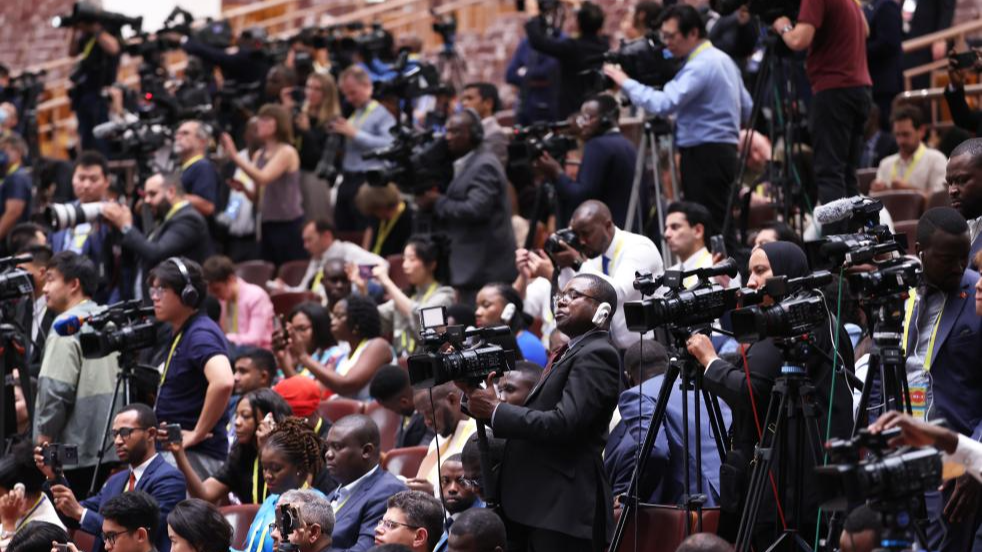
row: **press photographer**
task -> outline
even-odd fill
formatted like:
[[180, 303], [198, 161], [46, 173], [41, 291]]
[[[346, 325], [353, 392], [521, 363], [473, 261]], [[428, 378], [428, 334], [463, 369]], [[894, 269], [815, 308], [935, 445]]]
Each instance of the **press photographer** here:
[[947, 104], [952, 114], [952, 120], [956, 126], [977, 134], [982, 125], [982, 112], [971, 109], [966, 101], [964, 85], [968, 76], [973, 72], [977, 74], [982, 70], [982, 57], [979, 50], [971, 49], [966, 52], [957, 53], [953, 50], [949, 52], [948, 63], [948, 71], [949, 83], [944, 90], [944, 96]]
[[[660, 116], [676, 115], [675, 142], [680, 152], [680, 170], [682, 193], [685, 200], [702, 204], [709, 209], [715, 220], [725, 221], [728, 193], [738, 171], [737, 145], [741, 123], [748, 120], [752, 109], [752, 99], [743, 84], [739, 69], [727, 54], [714, 47], [707, 37], [705, 26], [698, 12], [689, 5], [676, 5], [667, 9], [662, 16], [661, 40], [675, 59], [686, 60], [680, 71], [660, 91], [642, 84], [617, 67], [609, 64], [604, 66], [604, 73], [616, 83], [633, 103], [652, 114]], [[736, 245], [732, 231], [726, 236], [728, 249], [734, 250]]]
[[271, 534], [277, 544], [276, 551], [281, 552], [326, 552], [332, 546], [332, 535], [335, 524], [335, 513], [332, 505], [323, 494], [310, 490], [291, 490], [282, 494], [276, 505], [277, 509], [276, 522]]
[[945, 456], [945, 462], [954, 462], [966, 466], [966, 474], [982, 482], [982, 444], [967, 436], [946, 428], [941, 425], [926, 422], [900, 412], [892, 411], [879, 418], [868, 428], [871, 433], [880, 433], [895, 428], [900, 428], [901, 434], [889, 440], [889, 445], [895, 447], [904, 445], [916, 447], [937, 447]]

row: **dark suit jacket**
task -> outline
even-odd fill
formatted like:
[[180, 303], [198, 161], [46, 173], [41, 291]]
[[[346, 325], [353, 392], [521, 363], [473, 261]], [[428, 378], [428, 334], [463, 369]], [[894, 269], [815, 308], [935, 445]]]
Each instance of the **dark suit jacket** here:
[[459, 175], [449, 185], [444, 195], [437, 200], [433, 211], [441, 228], [449, 236], [451, 244], [450, 267], [452, 286], [470, 289], [477, 288], [489, 282], [511, 282], [518, 275], [515, 266], [515, 240], [511, 222], [511, 210], [507, 193], [507, 181], [502, 167], [496, 156], [483, 144], [471, 153]]
[[404, 429], [400, 424], [397, 434], [394, 448], [401, 448], [419, 446], [427, 446], [436, 434], [425, 425], [422, 413], [416, 412], [410, 418]]
[[[194, 209], [190, 204], [186, 204], [167, 220], [163, 221], [157, 230], [152, 233], [152, 239], [134, 227], [122, 237], [122, 247], [136, 257], [145, 277], [156, 265], [172, 256], [185, 256], [201, 264], [212, 252], [211, 243], [206, 222], [203, 216]], [[139, 282], [145, 286], [145, 282]]]
[[560, 89], [557, 118], [562, 119], [579, 110], [590, 91], [590, 75], [583, 72], [595, 69], [600, 69], [602, 65], [602, 56], [609, 48], [609, 39], [605, 36], [599, 36], [572, 38], [552, 36], [543, 24], [541, 18], [536, 17], [529, 19], [525, 26], [529, 44], [537, 51], [555, 58], [560, 64]]
[[[387, 509], [387, 501], [389, 497], [406, 489], [406, 485], [393, 475], [380, 468], [356, 486], [351, 495], [337, 512], [334, 530], [332, 534], [333, 541], [329, 552], [350, 552], [363, 551], [372, 547], [374, 543], [374, 530]], [[332, 500], [338, 491], [336, 490], [328, 496], [328, 500]]]
[[867, 58], [874, 95], [893, 95], [903, 90], [902, 63], [902, 50], [901, 46], [903, 38], [901, 9], [897, 0], [876, 0], [868, 17], [870, 32], [867, 41]]
[[[566, 225], [574, 210], [585, 201], [592, 199], [601, 201], [609, 207], [612, 213], [614, 224], [620, 228], [625, 228], [634, 177], [634, 171], [637, 152], [633, 144], [619, 132], [610, 132], [590, 139], [585, 143], [580, 168], [575, 181], [563, 172], [559, 176], [556, 191], [561, 201], [563, 218], [561, 224]], [[644, 196], [641, 197], [642, 207], [646, 204]]]
[[[612, 495], [616, 497], [628, 492], [635, 468], [639, 445], [643, 441], [648, 430], [655, 410], [657, 394], [642, 393], [640, 387], [634, 387], [621, 393], [618, 404], [621, 419], [611, 432], [605, 446], [603, 457], [604, 465], [612, 490]], [[662, 493], [662, 482], [668, 471], [669, 448], [665, 428], [661, 427], [658, 432], [655, 444], [651, 450], [646, 463], [644, 477], [640, 484], [641, 496], [648, 502], [660, 503]]]
[[[934, 403], [930, 413], [931, 417], [943, 417], [948, 423], [950, 428], [978, 440], [982, 435], [982, 317], [975, 315], [974, 288], [980, 274], [970, 269], [965, 271], [959, 289], [948, 294], [937, 332], [932, 353], [931, 374]], [[917, 331], [908, 331], [906, 350], [911, 351]], [[916, 320], [920, 304], [916, 305], [911, 320]]]
[[[175, 505], [186, 498], [187, 486], [184, 475], [166, 462], [159, 454], [150, 464], [139, 479], [135, 489], [149, 493], [157, 502], [160, 509], [160, 524], [154, 539], [157, 552], [168, 552], [171, 547], [166, 528], [166, 518]], [[104, 550], [103, 541], [101, 537], [103, 518], [99, 511], [102, 505], [110, 499], [123, 493], [128, 482], [130, 470], [126, 469], [111, 476], [96, 495], [80, 502], [82, 506], [88, 510], [79, 529], [95, 536], [95, 543], [92, 552], [100, 552]]]
[[500, 475], [500, 497], [505, 518], [527, 526], [554, 531], [580, 539], [609, 540], [613, 532], [611, 492], [601, 457], [612, 413], [617, 403], [619, 391], [619, 358], [607, 331], [596, 330], [587, 334], [561, 358], [557, 360], [530, 394], [523, 407], [499, 403], [492, 420], [495, 437], [506, 439]]

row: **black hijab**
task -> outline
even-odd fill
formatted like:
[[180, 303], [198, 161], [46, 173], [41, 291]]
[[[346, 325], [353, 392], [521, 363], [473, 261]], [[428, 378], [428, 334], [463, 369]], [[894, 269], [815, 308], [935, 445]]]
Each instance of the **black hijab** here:
[[803, 250], [794, 243], [778, 241], [764, 244], [761, 246], [768, 259], [772, 272], [774, 276], [785, 276], [790, 279], [805, 276], [810, 273], [807, 257]]

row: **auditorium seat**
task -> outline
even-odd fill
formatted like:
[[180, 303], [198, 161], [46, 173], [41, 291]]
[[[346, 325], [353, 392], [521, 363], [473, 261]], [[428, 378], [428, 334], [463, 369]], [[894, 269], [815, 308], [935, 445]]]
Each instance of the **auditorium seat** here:
[[245, 504], [243, 505], [233, 505], [220, 507], [219, 510], [231, 526], [233, 530], [231, 548], [237, 550], [241, 550], [245, 547], [249, 529], [260, 506], [257, 504]]
[[412, 478], [417, 475], [420, 466], [428, 451], [428, 447], [422, 446], [393, 449], [386, 454], [382, 464], [383, 469], [395, 475], [402, 475], [403, 477]]
[[[686, 537], [686, 521], [690, 526], [691, 532], [696, 532], [696, 519], [693, 513], [687, 521], [685, 511], [674, 506], [642, 504], [638, 514], [638, 537], [642, 545], [635, 548], [635, 526], [633, 514], [628, 521], [618, 549], [610, 552], [627, 552], [637, 550], [644, 550], [648, 552], [674, 552]], [[719, 508], [704, 508], [703, 513], [703, 532], [716, 534], [719, 522]]]
[[748, 220], [748, 229], [758, 229], [770, 222], [777, 220], [777, 211], [774, 205], [751, 205]]
[[310, 260], [297, 260], [286, 262], [280, 266], [277, 273], [277, 277], [285, 282], [288, 286], [298, 286], [302, 280], [310, 263]]
[[295, 306], [305, 302], [311, 301], [319, 303], [321, 298], [317, 294], [307, 291], [302, 291], [298, 292], [273, 292], [270, 297], [274, 309], [274, 313], [278, 316], [287, 316]]
[[404, 290], [410, 285], [409, 281], [403, 269], [403, 254], [393, 254], [386, 257], [386, 260], [389, 264], [389, 277], [397, 287]]
[[394, 447], [399, 428], [402, 421], [402, 417], [392, 411], [385, 408], [377, 402], [372, 402], [367, 407], [365, 413], [375, 421], [380, 430], [381, 442], [381, 450], [385, 452], [390, 450]]
[[857, 178], [857, 184], [860, 194], [869, 195], [872, 182], [875, 178], [877, 172], [877, 168], [867, 168], [865, 169], [858, 169], [856, 174]]
[[908, 190], [892, 190], [888, 191], [872, 193], [871, 197], [881, 201], [889, 213], [894, 222], [909, 220], [917, 220], [924, 211], [925, 202], [924, 195], [918, 191]]
[[319, 402], [318, 413], [324, 418], [333, 423], [348, 415], [364, 413], [364, 403], [360, 401], [339, 397]]
[[907, 243], [906, 254], [911, 255], [915, 255], [916, 230], [918, 222], [917, 220], [910, 220], [906, 221], [899, 221], [894, 223], [895, 234], [906, 235]]
[[946, 206], [950, 206], [950, 196], [947, 189], [933, 192], [927, 200], [925, 210], [937, 207]]
[[73, 529], [69, 531], [70, 541], [74, 543], [79, 551], [84, 552], [92, 551], [95, 546], [95, 536], [80, 529]]
[[245, 281], [264, 288], [266, 283], [273, 278], [275, 271], [275, 266], [271, 263], [259, 260], [241, 262], [236, 265], [236, 274]]

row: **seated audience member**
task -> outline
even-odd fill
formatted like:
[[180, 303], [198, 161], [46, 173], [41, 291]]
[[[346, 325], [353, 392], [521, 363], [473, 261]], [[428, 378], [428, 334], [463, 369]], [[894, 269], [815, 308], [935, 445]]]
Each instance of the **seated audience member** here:
[[375, 538], [375, 529], [385, 513], [388, 498], [406, 488], [400, 480], [380, 467], [380, 434], [377, 426], [371, 418], [363, 415], [350, 415], [339, 420], [331, 428], [326, 443], [326, 463], [328, 472], [342, 485], [327, 496], [335, 513], [336, 520], [331, 551], [363, 551], [371, 547]]
[[290, 406], [294, 416], [304, 419], [321, 439], [325, 439], [331, 425], [331, 421], [325, 419], [319, 414], [318, 409], [322, 394], [322, 389], [318, 383], [308, 378], [301, 376], [295, 376], [279, 382], [273, 389], [277, 394], [281, 395]]
[[397, 433], [394, 448], [402, 448], [416, 446], [427, 446], [435, 434], [425, 423], [422, 413], [416, 411], [415, 403], [413, 398], [414, 392], [410, 382], [407, 370], [395, 365], [387, 365], [380, 368], [373, 379], [369, 389], [370, 396], [384, 408], [401, 416], [401, 421]]
[[64, 529], [64, 525], [60, 519], [52, 501], [43, 492], [44, 476], [35, 465], [32, 444], [28, 441], [21, 441], [0, 460], [0, 520], [2, 527], [0, 534], [0, 551], [7, 549], [11, 541], [19, 532], [23, 531], [26, 524], [33, 521], [41, 521], [50, 523]]
[[99, 512], [102, 516], [101, 537], [106, 543], [105, 550], [116, 552], [154, 552], [160, 549], [155, 547], [155, 543], [166, 541], [170, 549], [170, 540], [162, 525], [160, 509], [152, 496], [142, 491], [137, 490], [120, 494], [109, 499], [101, 508]]
[[456, 519], [449, 532], [448, 547], [448, 552], [504, 552], [507, 548], [507, 538], [504, 524], [498, 515], [488, 509], [472, 509], [463, 513]]
[[472, 508], [482, 508], [486, 506], [484, 502], [476, 493], [476, 489], [472, 481], [465, 476], [461, 454], [454, 454], [444, 460], [441, 469], [441, 484], [444, 503], [451, 518], [455, 519], [463, 512]]
[[455, 292], [453, 288], [445, 285], [447, 268], [446, 261], [439, 242], [427, 236], [415, 236], [410, 238], [403, 251], [403, 260], [402, 267], [411, 287], [407, 290], [401, 290], [389, 276], [388, 270], [380, 267], [373, 268], [373, 274], [391, 299], [378, 307], [383, 327], [383, 333], [392, 335], [396, 355], [405, 357], [414, 354], [419, 336], [419, 310], [425, 308], [452, 305], [455, 299]]
[[548, 360], [546, 351], [539, 338], [534, 335], [526, 329], [530, 322], [527, 318], [522, 299], [516, 290], [506, 283], [490, 283], [481, 288], [477, 295], [475, 316], [477, 327], [490, 327], [500, 325], [508, 325], [512, 331], [516, 342], [524, 359], [544, 367]]
[[277, 365], [273, 353], [267, 349], [255, 347], [245, 347], [239, 354], [235, 361], [234, 368], [234, 395], [240, 397], [254, 390], [271, 387], [276, 375]]
[[676, 550], [676, 552], [732, 552], [733, 548], [731, 544], [717, 535], [710, 533], [696, 533], [686, 538]]
[[388, 499], [386, 510], [375, 529], [375, 544], [402, 544], [408, 546], [414, 552], [431, 552], [443, 536], [444, 514], [441, 502], [431, 495], [411, 490], [397, 493]]
[[[468, 439], [460, 454], [464, 478], [469, 483], [475, 494], [481, 502], [486, 504], [484, 479], [482, 469], [482, 455], [479, 448], [479, 440], [476, 434]], [[489, 427], [487, 433], [489, 441], [489, 457], [492, 464], [492, 474], [498, 474], [505, 444], [505, 439], [495, 439], [493, 433]]]
[[440, 457], [450, 456], [461, 452], [466, 441], [476, 430], [476, 422], [461, 411], [460, 404], [462, 393], [451, 381], [429, 389], [414, 391], [414, 401], [417, 411], [421, 413], [427, 426], [436, 433], [436, 437], [430, 442], [427, 454], [421, 463], [416, 477], [406, 482], [411, 489], [435, 495], [439, 474], [439, 467], [437, 463], [438, 449]]
[[69, 552], [80, 552], [70, 541], [67, 533], [62, 526], [44, 521], [30, 521], [24, 525], [21, 531], [17, 532], [6, 547], [4, 552], [50, 552], [55, 544], [67, 544]]
[[397, 186], [393, 182], [383, 186], [361, 186], [355, 198], [355, 203], [359, 211], [371, 220], [371, 226], [367, 229], [362, 245], [365, 250], [385, 258], [391, 255], [402, 254], [413, 231], [415, 215], [414, 209], [407, 204]]
[[527, 361], [517, 361], [515, 369], [504, 372], [498, 383], [499, 396], [502, 401], [517, 406], [522, 406], [532, 390], [542, 377], [543, 370], [540, 365]]
[[[41, 447], [35, 449], [35, 463], [47, 479], [47, 486], [59, 512], [72, 528], [77, 528], [95, 537], [95, 550], [102, 550], [105, 525], [101, 509], [114, 498], [137, 491], [144, 491], [152, 497], [159, 509], [158, 517], [167, 515], [179, 501], [184, 500], [187, 487], [185, 478], [178, 470], [168, 464], [156, 451], [157, 419], [152, 409], [145, 405], [134, 403], [122, 409], [116, 416], [112, 425], [112, 434], [117, 455], [130, 468], [113, 474], [96, 495], [79, 502], [72, 488], [68, 486], [64, 478], [57, 478], [50, 466], [44, 466]], [[151, 546], [160, 552], [169, 552], [170, 542], [165, 533], [161, 532], [154, 537]], [[160, 519], [154, 518], [153, 525], [158, 527]]]
[[927, 146], [924, 141], [927, 128], [920, 109], [912, 105], [903, 105], [894, 110], [891, 116], [893, 131], [899, 149], [898, 153], [885, 157], [878, 166], [876, 177], [871, 186], [871, 191], [898, 190], [916, 190], [928, 194], [945, 189], [945, 175], [947, 160], [941, 152]]
[[274, 310], [269, 296], [263, 288], [245, 281], [236, 274], [236, 268], [232, 260], [224, 256], [215, 256], [206, 260], [202, 267], [203, 276], [208, 285], [208, 292], [220, 301], [221, 308], [220, 325], [228, 341], [235, 345], [270, 348], [273, 329]]
[[880, 548], [881, 536], [884, 528], [880, 514], [865, 505], [861, 505], [850, 512], [844, 523], [839, 542], [841, 552], [871, 552], [876, 549]]
[[226, 552], [230, 550], [233, 533], [232, 527], [219, 510], [212, 504], [203, 500], [193, 498], [179, 502], [167, 517], [167, 532], [172, 544], [172, 552]]
[[776, 241], [789, 242], [801, 246], [801, 240], [800, 236], [784, 222], [778, 221], [775, 221], [764, 224], [757, 233], [754, 240], [753, 247], [759, 247], [765, 243], [778, 242]]
[[[285, 492], [309, 487], [324, 466], [323, 445], [311, 428], [302, 419], [290, 417], [276, 424], [260, 446], [260, 461], [262, 465], [262, 472], [268, 493], [255, 516], [245, 539], [246, 545], [243, 552], [274, 552], [274, 542], [269, 527], [276, 519], [276, 506], [281, 495]], [[324, 496], [319, 490], [311, 489], [313, 493]]]
[[[33, 431], [35, 443], [77, 443], [79, 456], [77, 467], [65, 471], [65, 477], [73, 488], [88, 490], [95, 471], [106, 420], [109, 415], [115, 389], [116, 375], [119, 369], [116, 353], [97, 359], [86, 358], [82, 355], [79, 335], [62, 336], [53, 331], [48, 333], [45, 343], [38, 382]], [[97, 268], [88, 258], [70, 251], [64, 251], [54, 255], [49, 262], [46, 271], [44, 289], [48, 309], [63, 319], [70, 317], [86, 318], [101, 308], [92, 299], [98, 280]], [[109, 471], [105, 467], [99, 474], [98, 483], [102, 483]], [[111, 451], [106, 457], [111, 461], [113, 457]]]
[[332, 334], [330, 311], [319, 303], [305, 302], [294, 307], [286, 319], [286, 328], [273, 333], [274, 349], [280, 367], [285, 377], [289, 378], [297, 374], [313, 379], [315, 375], [308, 369], [309, 365], [329, 366], [335, 364], [349, 352], [347, 343], [339, 344]]
[[218, 505], [230, 493], [235, 495], [241, 504], [261, 504], [269, 494], [264, 477], [259, 452], [261, 446], [258, 429], [261, 421], [270, 414], [275, 423], [280, 423], [292, 414], [290, 407], [282, 397], [269, 388], [260, 388], [245, 394], [236, 404], [233, 424], [235, 439], [226, 462], [210, 477], [202, 481], [191, 465], [181, 444], [164, 441], [161, 447], [174, 455], [177, 465], [187, 480], [187, 494], [194, 498], [199, 498]]
[[[335, 525], [335, 516], [331, 503], [320, 493], [308, 490], [292, 490], [282, 494], [277, 504], [278, 509], [286, 506], [294, 508], [298, 515], [298, 527], [288, 536], [288, 542], [296, 546], [299, 552], [324, 552], [332, 547], [332, 535]], [[276, 525], [272, 532], [273, 539], [278, 543], [283, 540], [283, 528]]]

